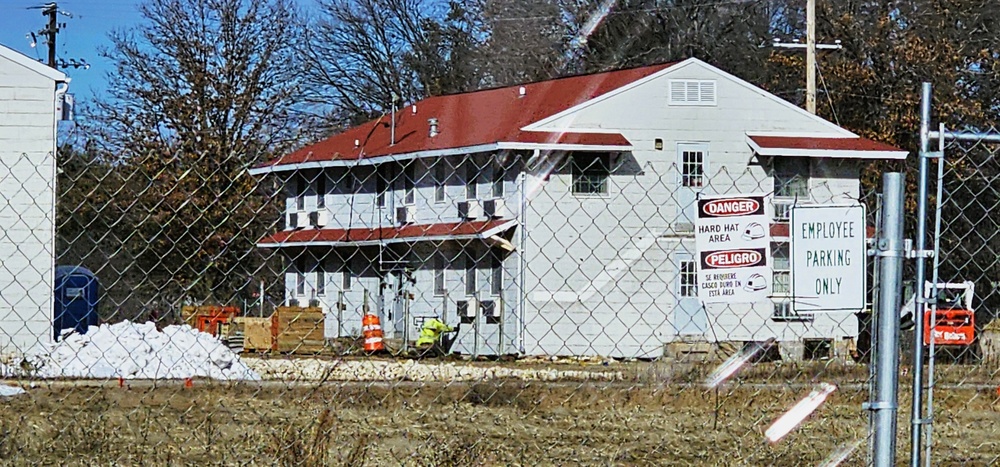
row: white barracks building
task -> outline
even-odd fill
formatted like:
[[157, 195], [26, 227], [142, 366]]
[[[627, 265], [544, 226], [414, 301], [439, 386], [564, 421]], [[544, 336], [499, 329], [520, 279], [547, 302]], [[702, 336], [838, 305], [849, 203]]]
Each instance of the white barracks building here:
[[[415, 339], [424, 319], [440, 314], [446, 323], [461, 326], [451, 351], [479, 355], [594, 355], [620, 357], [659, 357], [668, 343], [682, 341], [714, 342], [840, 340], [858, 336], [858, 320], [851, 312], [797, 316], [788, 307], [788, 207], [793, 203], [840, 203], [858, 200], [860, 168], [872, 159], [903, 159], [905, 151], [860, 137], [695, 58], [679, 62], [424, 99], [377, 119], [252, 169], [253, 175], [279, 178], [287, 189], [285, 228], [261, 240], [258, 247], [278, 250], [287, 258], [286, 297], [289, 304], [316, 304], [327, 310], [326, 337], [359, 336], [364, 303], [379, 316], [388, 337]], [[768, 193], [774, 296], [748, 304], [704, 305], [698, 301], [693, 218], [699, 196], [731, 193]]]

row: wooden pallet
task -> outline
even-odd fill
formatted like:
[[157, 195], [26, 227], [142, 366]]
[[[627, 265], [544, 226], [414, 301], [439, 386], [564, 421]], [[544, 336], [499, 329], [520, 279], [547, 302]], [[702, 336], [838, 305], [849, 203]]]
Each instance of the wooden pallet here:
[[301, 354], [316, 354], [322, 352], [326, 345], [324, 328], [325, 314], [320, 308], [278, 307], [271, 317], [271, 332], [273, 339], [271, 349], [275, 352]]
[[272, 319], [269, 317], [264, 318], [252, 317], [238, 317], [234, 319], [234, 331], [242, 333], [244, 339], [242, 348], [244, 352], [267, 352], [272, 350], [274, 340], [272, 334]]

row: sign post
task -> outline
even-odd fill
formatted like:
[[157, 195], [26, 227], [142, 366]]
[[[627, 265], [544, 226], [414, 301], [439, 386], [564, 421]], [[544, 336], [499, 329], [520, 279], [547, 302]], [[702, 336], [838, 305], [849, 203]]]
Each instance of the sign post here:
[[704, 303], [746, 303], [766, 300], [772, 293], [770, 254], [770, 219], [766, 212], [765, 195], [727, 195], [707, 197], [698, 200], [698, 213], [696, 221], [696, 245], [698, 252], [698, 299]]
[[792, 207], [790, 219], [791, 246], [792, 310], [796, 313], [841, 312], [860, 312], [865, 308], [867, 288], [866, 262], [867, 258], [866, 241], [865, 206], [858, 205], [797, 205]]

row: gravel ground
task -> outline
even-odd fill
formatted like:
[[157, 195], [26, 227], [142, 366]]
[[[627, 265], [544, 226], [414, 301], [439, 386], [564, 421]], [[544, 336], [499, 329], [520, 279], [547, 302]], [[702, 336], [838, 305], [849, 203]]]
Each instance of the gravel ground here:
[[265, 380], [308, 381], [406, 381], [429, 382], [464, 382], [509, 379], [528, 381], [559, 381], [563, 380], [586, 381], [620, 381], [626, 377], [622, 371], [609, 370], [596, 366], [591, 369], [577, 370], [550, 368], [527, 368], [498, 365], [479, 365], [459, 362], [368, 359], [364, 360], [318, 359], [265, 359], [244, 357], [242, 361]]

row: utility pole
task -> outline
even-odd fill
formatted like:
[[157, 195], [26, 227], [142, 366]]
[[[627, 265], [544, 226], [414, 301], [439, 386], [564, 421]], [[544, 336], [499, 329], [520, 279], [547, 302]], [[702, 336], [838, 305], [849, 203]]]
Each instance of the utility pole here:
[[807, 68], [806, 72], [807, 78], [806, 108], [809, 113], [816, 114], [816, 51], [815, 28], [815, 18], [816, 0], [807, 0], [807, 35], [806, 50], [807, 58], [806, 63]]
[[42, 8], [42, 16], [48, 16], [48, 22], [47, 27], [40, 32], [47, 37], [48, 57], [48, 65], [52, 68], [57, 68], [56, 55], [56, 40], [59, 27], [57, 20], [58, 6], [55, 2], [46, 4]]
[[806, 100], [806, 110], [812, 114], [816, 114], [816, 95], [817, 91], [816, 80], [817, 63], [816, 58], [816, 49], [842, 49], [841, 40], [836, 40], [834, 44], [816, 44], [815, 29], [816, 21], [815, 17], [816, 13], [816, 0], [807, 0], [807, 21], [806, 28], [807, 36], [805, 45], [799, 44], [797, 40], [793, 43], [783, 43], [778, 39], [774, 39], [773, 47], [776, 47], [797, 49], [802, 48], [806, 48], [806, 79], [807, 83]]

